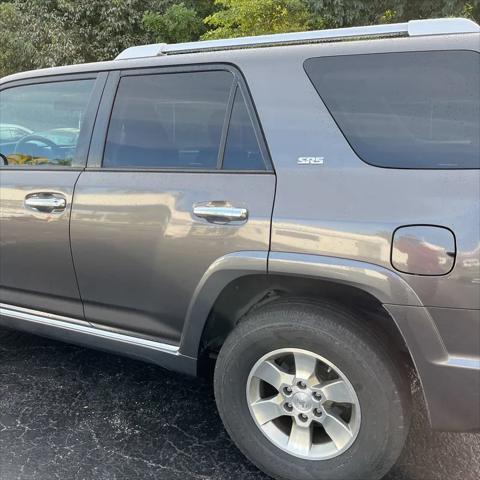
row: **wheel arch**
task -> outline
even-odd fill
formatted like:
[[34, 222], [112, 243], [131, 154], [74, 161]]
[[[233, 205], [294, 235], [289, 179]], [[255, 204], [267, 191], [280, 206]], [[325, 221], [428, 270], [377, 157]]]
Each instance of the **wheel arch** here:
[[383, 304], [402, 304], [420, 306], [420, 300], [408, 284], [395, 272], [377, 265], [346, 259], [313, 255], [256, 251], [237, 252], [221, 257], [210, 266], [199, 283], [189, 306], [180, 344], [180, 353], [198, 359], [206, 343], [210, 342], [213, 336], [223, 338], [248, 311], [283, 296], [333, 300], [351, 308], [360, 307], [391, 321], [387, 329], [398, 341], [403, 340], [401, 331]]
[[[283, 294], [310, 300], [326, 299], [335, 301], [344, 308], [356, 309], [360, 305], [366, 308], [368, 315], [361, 317], [373, 319], [375, 327], [381, 327], [387, 338], [406, 352], [405, 359], [417, 374], [421, 383], [432, 427], [444, 430], [459, 431], [461, 424], [457, 420], [447, 421], [444, 414], [443, 399], [440, 389], [439, 375], [455, 376], [457, 372], [467, 375], [471, 370], [450, 367], [451, 358], [428, 310], [405, 280], [393, 271], [377, 265], [347, 259], [310, 255], [270, 252], [239, 252], [218, 259], [205, 274], [198, 286], [189, 308], [179, 352], [197, 360], [197, 373], [204, 374], [203, 366], [212, 367], [208, 361], [209, 347], [218, 348], [231, 330], [252, 309], [276, 300], [283, 287]], [[229, 314], [224, 316], [221, 309], [227, 309]], [[345, 299], [351, 299], [349, 306]]]

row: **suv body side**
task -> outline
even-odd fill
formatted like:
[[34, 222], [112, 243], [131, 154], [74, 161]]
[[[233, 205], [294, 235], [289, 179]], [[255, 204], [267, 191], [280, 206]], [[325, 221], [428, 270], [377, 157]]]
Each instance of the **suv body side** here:
[[[320, 279], [354, 287], [373, 295], [390, 314], [406, 343], [423, 385], [433, 427], [447, 430], [480, 430], [480, 354], [477, 341], [480, 330], [480, 299], [478, 293], [479, 216], [480, 172], [476, 170], [417, 170], [380, 168], [365, 163], [355, 153], [330, 114], [304, 69], [305, 60], [319, 57], [416, 51], [479, 50], [479, 34], [444, 37], [392, 39], [256, 49], [246, 51], [216, 52], [151, 59], [141, 59], [75, 67], [77, 72], [102, 71], [196, 64], [231, 63], [244, 75], [258, 114], [275, 169], [276, 186], [270, 238], [256, 249], [241, 247], [214, 256], [197, 278], [181, 314], [175, 313], [175, 334], [169, 339], [179, 347], [158, 357], [148, 354], [143, 357], [174, 369], [193, 372], [203, 331], [210, 312], [221, 292], [235, 279], [254, 273]], [[394, 269], [391, 262], [392, 240], [396, 229], [412, 225], [431, 225], [447, 228], [455, 234], [457, 260], [453, 270], [446, 275], [428, 276], [403, 273]], [[78, 236], [85, 251], [77, 260], [88, 271], [87, 261], [93, 264], [104, 261], [97, 247], [85, 248], [89, 239]], [[101, 119], [110, 113], [101, 109], [93, 136], [91, 158], [94, 163], [96, 143], [102, 144], [106, 132]], [[75, 235], [81, 235], [81, 216], [87, 214], [84, 201], [72, 222], [72, 243], [75, 252]], [[191, 241], [185, 249], [189, 259], [196, 260], [194, 245]], [[298, 158], [323, 158], [323, 162], [298, 164]], [[59, 74], [73, 71], [71, 67], [54, 70]], [[251, 196], [259, 198], [265, 192], [251, 191]], [[141, 357], [140, 349], [126, 352]], [[85, 179], [95, 174], [93, 163], [91, 173], [86, 172]], [[120, 349], [111, 343], [101, 348]], [[132, 240], [129, 249], [136, 250], [136, 241]]]

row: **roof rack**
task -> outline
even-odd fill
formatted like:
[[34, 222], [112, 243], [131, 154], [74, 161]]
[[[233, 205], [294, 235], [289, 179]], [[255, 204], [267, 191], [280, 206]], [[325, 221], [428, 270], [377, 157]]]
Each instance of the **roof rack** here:
[[344, 28], [291, 33], [266, 35], [216, 40], [171, 44], [162, 43], [128, 48], [117, 56], [115, 60], [120, 60], [207, 51], [227, 50], [266, 46], [299, 44], [336, 41], [368, 37], [423, 36], [449, 34], [480, 33], [480, 26], [471, 20], [463, 18], [441, 18], [439, 19], [413, 20], [403, 23]]

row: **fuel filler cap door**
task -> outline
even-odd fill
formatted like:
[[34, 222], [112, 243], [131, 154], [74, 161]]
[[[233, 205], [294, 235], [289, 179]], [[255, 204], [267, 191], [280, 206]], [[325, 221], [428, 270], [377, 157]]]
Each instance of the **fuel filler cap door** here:
[[448, 274], [452, 270], [454, 266], [456, 254], [456, 246], [455, 237], [452, 231], [447, 228], [439, 226], [423, 225], [413, 225], [409, 226], [403, 226], [396, 229], [393, 235], [391, 257], [391, 262], [394, 268], [399, 271], [404, 273], [420, 275], [431, 275], [435, 276]]

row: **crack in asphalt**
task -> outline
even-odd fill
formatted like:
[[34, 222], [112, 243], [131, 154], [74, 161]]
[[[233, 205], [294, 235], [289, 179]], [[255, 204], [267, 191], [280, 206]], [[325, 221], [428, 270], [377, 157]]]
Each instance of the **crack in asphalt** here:
[[[0, 330], [0, 480], [48, 480], [53, 479], [92, 480], [147, 480], [160, 478], [164, 480], [264, 480], [268, 478], [247, 461], [231, 442], [217, 414], [211, 385], [205, 380], [186, 377], [141, 362], [19, 333]], [[420, 389], [414, 385], [414, 417], [406, 448], [400, 460], [385, 480], [475, 480], [480, 478], [480, 435], [432, 432], [429, 427]]]

